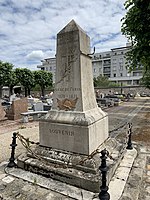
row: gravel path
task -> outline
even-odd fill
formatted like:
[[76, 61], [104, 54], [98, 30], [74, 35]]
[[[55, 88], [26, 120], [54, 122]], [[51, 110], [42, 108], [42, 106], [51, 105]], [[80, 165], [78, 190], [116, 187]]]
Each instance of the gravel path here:
[[[37, 142], [39, 139], [39, 128], [38, 123], [37, 121], [28, 123], [26, 124], [19, 123], [13, 122], [15, 123], [9, 122], [9, 124], [7, 120], [7, 123], [6, 121], [4, 126], [3, 124], [3, 129], [0, 125], [0, 162], [5, 161], [3, 160], [8, 160], [8, 159], [10, 156], [11, 148], [10, 150], [10, 145], [12, 141], [12, 136], [13, 132], [18, 132], [24, 136], [26, 138], [30, 138], [30, 140]], [[24, 148], [18, 139], [17, 141], [16, 156], [17, 156], [26, 150]], [[4, 124], [4, 122], [2, 123]]]

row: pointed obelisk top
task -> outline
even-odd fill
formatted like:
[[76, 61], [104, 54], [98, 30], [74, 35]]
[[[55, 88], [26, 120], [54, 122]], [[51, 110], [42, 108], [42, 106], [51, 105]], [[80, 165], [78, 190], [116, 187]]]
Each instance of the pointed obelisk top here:
[[73, 31], [78, 30], [79, 30], [85, 33], [85, 32], [74, 20], [73, 18], [59, 33], [57, 34], [60, 34]]

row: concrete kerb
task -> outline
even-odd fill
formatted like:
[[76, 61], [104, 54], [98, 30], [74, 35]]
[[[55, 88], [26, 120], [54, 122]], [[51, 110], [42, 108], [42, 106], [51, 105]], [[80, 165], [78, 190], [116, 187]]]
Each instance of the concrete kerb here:
[[124, 157], [121, 162], [115, 173], [114, 177], [112, 179], [109, 184], [109, 191], [111, 199], [115, 200], [119, 200], [122, 194], [127, 180], [133, 164], [135, 159], [137, 155], [137, 150], [135, 149], [131, 150], [127, 150], [124, 156]]

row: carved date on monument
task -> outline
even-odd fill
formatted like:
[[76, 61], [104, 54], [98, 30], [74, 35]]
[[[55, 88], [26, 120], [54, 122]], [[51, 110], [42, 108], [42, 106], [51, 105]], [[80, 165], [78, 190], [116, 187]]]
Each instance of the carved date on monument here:
[[66, 98], [62, 100], [59, 100], [57, 97], [57, 101], [58, 107], [60, 110], [65, 110], [66, 111], [70, 110], [74, 110], [78, 99], [78, 96], [76, 99], [72, 100], [73, 99], [68, 99]]

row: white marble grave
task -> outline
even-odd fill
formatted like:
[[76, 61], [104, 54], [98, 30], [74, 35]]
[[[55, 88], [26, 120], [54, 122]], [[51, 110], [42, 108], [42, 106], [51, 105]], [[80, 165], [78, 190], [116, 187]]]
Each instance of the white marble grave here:
[[50, 147], [75, 153], [83, 154], [87, 155], [91, 154], [94, 150], [108, 138], [108, 117], [106, 113], [101, 110], [97, 105], [94, 91], [92, 69], [92, 63], [90, 53], [90, 39], [88, 35], [78, 26], [74, 20], [73, 20], [63, 28], [57, 35], [56, 72], [56, 81], [55, 85], [52, 110], [50, 110], [44, 119], [40, 121], [39, 128], [40, 144], [41, 146]]

